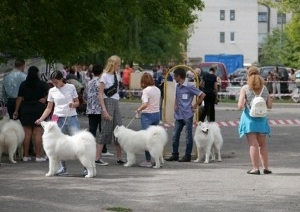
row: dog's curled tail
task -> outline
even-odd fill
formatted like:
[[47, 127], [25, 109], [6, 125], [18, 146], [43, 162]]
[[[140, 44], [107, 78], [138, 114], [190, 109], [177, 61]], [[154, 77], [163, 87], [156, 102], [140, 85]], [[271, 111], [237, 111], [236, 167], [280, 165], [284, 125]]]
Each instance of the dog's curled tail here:
[[160, 142], [164, 147], [164, 144], [165, 146], [168, 140], [168, 135], [166, 131], [163, 127], [159, 126], [150, 126], [148, 129], [151, 134], [152, 134], [151, 138], [151, 142], [158, 143], [156, 142]]

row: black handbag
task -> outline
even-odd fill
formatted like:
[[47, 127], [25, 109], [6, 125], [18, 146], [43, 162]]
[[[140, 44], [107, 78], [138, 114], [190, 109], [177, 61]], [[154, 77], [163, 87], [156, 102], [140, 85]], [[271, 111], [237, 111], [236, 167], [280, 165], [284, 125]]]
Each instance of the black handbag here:
[[118, 92], [118, 82], [117, 77], [115, 71], [114, 73], [114, 83], [111, 87], [104, 89], [104, 93], [107, 97], [111, 97], [112, 96]]

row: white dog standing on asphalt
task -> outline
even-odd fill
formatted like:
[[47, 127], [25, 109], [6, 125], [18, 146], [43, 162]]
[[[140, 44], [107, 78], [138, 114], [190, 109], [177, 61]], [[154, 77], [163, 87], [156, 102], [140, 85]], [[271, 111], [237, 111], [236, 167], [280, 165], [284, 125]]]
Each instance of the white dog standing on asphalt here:
[[155, 166], [152, 168], [160, 168], [160, 164], [164, 162], [162, 155], [163, 153], [163, 149], [166, 144], [168, 140], [168, 136], [166, 131], [163, 127], [159, 126], [151, 126], [145, 130], [135, 131], [127, 128], [123, 126], [116, 126], [114, 130], [114, 136], [117, 138], [120, 145], [127, 155], [127, 163], [123, 165], [127, 167], [134, 165], [136, 161], [135, 154], [139, 152], [145, 151], [149, 151], [150, 155], [151, 155], [155, 162]]
[[1, 157], [4, 150], [7, 149], [7, 150], [9, 157], [9, 161], [12, 163], [17, 163], [14, 159], [15, 154], [18, 147], [19, 156], [22, 158], [23, 154], [23, 149], [22, 145], [24, 140], [25, 134], [24, 130], [19, 120], [10, 120], [9, 117], [4, 117], [1, 121], [0, 125], [1, 129], [0, 134], [0, 163], [1, 161]]
[[49, 171], [45, 176], [53, 176], [58, 167], [60, 160], [73, 160], [78, 158], [82, 165], [87, 169], [88, 173], [85, 177], [91, 177], [96, 176], [96, 168], [95, 164], [96, 150], [96, 142], [94, 136], [90, 132], [83, 130], [79, 132], [72, 136], [66, 135], [62, 133], [56, 122], [51, 121], [47, 122], [43, 121], [41, 124], [44, 129], [43, 137], [43, 146], [46, 153], [49, 159]]
[[204, 163], [209, 163], [210, 155], [212, 155], [212, 159], [214, 162], [215, 158], [215, 150], [217, 151], [218, 157], [218, 161], [222, 161], [220, 151], [223, 144], [223, 139], [222, 137], [220, 128], [217, 123], [213, 122], [207, 123], [209, 122], [202, 122], [200, 121], [197, 126], [195, 131], [194, 138], [195, 143], [197, 147], [197, 154], [198, 152], [197, 159], [193, 161], [196, 162], [200, 162], [201, 158], [200, 155], [201, 150], [204, 150], [205, 154], [205, 159]]

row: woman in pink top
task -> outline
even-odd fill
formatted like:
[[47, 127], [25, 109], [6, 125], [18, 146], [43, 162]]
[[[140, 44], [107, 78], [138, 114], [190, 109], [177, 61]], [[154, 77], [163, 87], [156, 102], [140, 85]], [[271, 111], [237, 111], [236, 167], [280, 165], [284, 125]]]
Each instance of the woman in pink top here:
[[[160, 121], [160, 112], [159, 108], [160, 104], [161, 93], [160, 89], [155, 86], [153, 77], [148, 73], [144, 73], [141, 78], [141, 82], [140, 83], [143, 90], [141, 100], [142, 98], [142, 103], [138, 109], [137, 108], [137, 113], [141, 113], [141, 127], [142, 129], [146, 129], [151, 125], [158, 125]], [[146, 161], [143, 162], [139, 164], [140, 166], [147, 167], [152, 167], [151, 158], [151, 154], [147, 151], [145, 151], [145, 155]]]

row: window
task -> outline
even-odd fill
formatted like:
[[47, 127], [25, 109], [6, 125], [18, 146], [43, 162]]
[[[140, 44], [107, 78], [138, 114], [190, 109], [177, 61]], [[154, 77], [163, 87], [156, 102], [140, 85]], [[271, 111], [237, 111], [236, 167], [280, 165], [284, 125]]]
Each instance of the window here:
[[277, 16], [277, 24], [285, 24], [286, 22], [286, 14], [282, 13], [278, 13]]
[[220, 10], [220, 20], [225, 20], [225, 10]]
[[233, 43], [235, 42], [235, 32], [230, 32], [230, 42]]
[[230, 10], [230, 18], [231, 22], [233, 20], [235, 20], [235, 10]]
[[220, 32], [220, 43], [225, 43], [225, 32]]
[[267, 17], [267, 12], [259, 12], [258, 15], [258, 22], [267, 22], [268, 18], [267, 19], [268, 15]]

